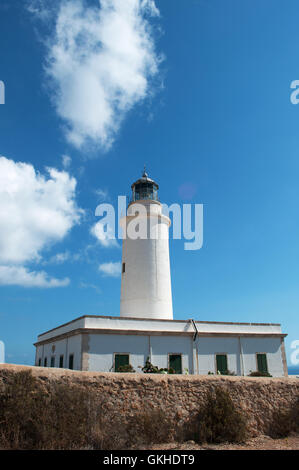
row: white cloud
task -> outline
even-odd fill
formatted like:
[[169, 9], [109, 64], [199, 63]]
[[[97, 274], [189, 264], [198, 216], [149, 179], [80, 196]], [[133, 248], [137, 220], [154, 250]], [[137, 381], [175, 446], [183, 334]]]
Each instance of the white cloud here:
[[64, 169], [70, 168], [68, 167], [70, 166], [72, 161], [71, 157], [67, 155], [63, 155], [62, 158], [62, 162]]
[[115, 236], [114, 232], [110, 226], [99, 221], [91, 227], [91, 234], [95, 237], [96, 237], [98, 241], [102, 246], [106, 248], [117, 247], [119, 248], [119, 244], [115, 238]]
[[49, 279], [45, 273], [30, 272], [23, 266], [27, 263], [37, 262], [41, 260], [41, 254], [44, 249], [56, 242], [61, 241], [75, 224], [79, 223], [80, 217], [83, 211], [76, 206], [75, 197], [76, 180], [64, 171], [59, 171], [53, 168], [47, 168], [47, 177], [38, 173], [30, 163], [15, 162], [4, 157], [0, 157], [0, 248], [1, 284], [11, 284], [15, 273], [16, 284], [20, 285], [23, 279], [24, 285], [39, 285], [53, 287], [60, 285], [66, 285], [66, 280], [61, 281], [53, 279]]
[[100, 188], [99, 188], [94, 191], [97, 196], [98, 200], [103, 201], [107, 200], [109, 199], [109, 195], [108, 191]]
[[107, 276], [114, 277], [118, 277], [121, 273], [121, 263], [119, 262], [107, 262], [109, 263], [104, 263], [99, 265], [99, 271]]
[[49, 8], [45, 7], [45, 3], [44, 0], [27, 0], [25, 4], [25, 6], [29, 13], [30, 13], [38, 19], [43, 21], [47, 21], [50, 19], [51, 15], [51, 11]]
[[[66, 139], [79, 149], [90, 142], [107, 150], [113, 142], [122, 122], [129, 110], [152, 93], [152, 79], [157, 74], [161, 58], [156, 54], [152, 30], [149, 17], [158, 16], [159, 12], [153, 0], [101, 0], [97, 6], [87, 6], [83, 0], [61, 0], [56, 15], [55, 31], [48, 45], [47, 58], [45, 70], [49, 81], [53, 86], [53, 101], [58, 115], [65, 121]], [[42, 16], [46, 3], [42, 9], [39, 2], [30, 8]]]
[[100, 294], [101, 292], [102, 294], [102, 292], [99, 287], [93, 284], [82, 282], [79, 285], [79, 287], [85, 289], [85, 288], [88, 289], [92, 289], [96, 291], [96, 292]]
[[61, 264], [69, 260], [71, 257], [70, 253], [67, 250], [66, 252], [58, 253], [53, 256], [52, 256], [48, 262], [49, 263], [57, 264]]
[[41, 287], [45, 288], [62, 287], [69, 285], [70, 281], [68, 278], [62, 279], [61, 280], [49, 277], [44, 271], [35, 272], [31, 272], [23, 266], [6, 266], [0, 265], [0, 285], [13, 285], [25, 287]]

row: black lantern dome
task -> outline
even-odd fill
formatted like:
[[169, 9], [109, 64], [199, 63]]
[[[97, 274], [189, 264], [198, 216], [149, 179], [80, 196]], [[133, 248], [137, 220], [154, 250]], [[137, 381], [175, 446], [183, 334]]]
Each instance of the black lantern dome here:
[[144, 167], [144, 171], [141, 178], [139, 179], [131, 185], [132, 191], [132, 202], [140, 200], [150, 199], [151, 200], [158, 201], [158, 193], [159, 185], [155, 181], [148, 177], [148, 175]]

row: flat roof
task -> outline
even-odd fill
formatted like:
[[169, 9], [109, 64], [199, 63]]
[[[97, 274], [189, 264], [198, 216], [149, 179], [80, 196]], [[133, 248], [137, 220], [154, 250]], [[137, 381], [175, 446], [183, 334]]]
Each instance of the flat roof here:
[[101, 318], [106, 319], [127, 320], [142, 321], [163, 322], [184, 323], [189, 322], [193, 319], [196, 324], [205, 324], [228, 325], [236, 325], [259, 326], [282, 326], [278, 323], [259, 323], [237, 322], [208, 321], [197, 320], [190, 318], [185, 320], [165, 319], [140, 318], [132, 317], [111, 316], [99, 315], [82, 315], [70, 321], [60, 325], [52, 329], [46, 331], [38, 335], [38, 337], [45, 335], [63, 327], [71, 324], [81, 319], [86, 318]]

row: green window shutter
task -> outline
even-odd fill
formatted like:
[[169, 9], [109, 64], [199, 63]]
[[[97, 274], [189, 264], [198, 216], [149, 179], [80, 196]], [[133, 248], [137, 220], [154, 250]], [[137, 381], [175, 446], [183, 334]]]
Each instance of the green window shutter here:
[[218, 371], [222, 374], [226, 374], [228, 369], [227, 364], [227, 357], [226, 355], [222, 355], [218, 354], [220, 355], [216, 355], [216, 361], [217, 373]]
[[268, 372], [267, 359], [266, 354], [257, 354], [257, 357], [258, 371], [264, 373]]
[[181, 355], [177, 354], [178, 355], [172, 354], [170, 354], [169, 357], [169, 368], [172, 368], [175, 372], [177, 374], [181, 374], [182, 372], [182, 359]]
[[115, 354], [115, 372], [117, 372], [120, 366], [122, 366], [129, 365], [129, 355], [127, 354]]

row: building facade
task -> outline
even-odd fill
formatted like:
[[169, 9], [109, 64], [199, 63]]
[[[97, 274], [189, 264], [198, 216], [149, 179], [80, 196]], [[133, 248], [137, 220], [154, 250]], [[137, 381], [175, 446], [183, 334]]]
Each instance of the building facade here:
[[[121, 221], [124, 232], [122, 262], [120, 316], [94, 316], [86, 315], [39, 335], [36, 344], [36, 366], [66, 368], [86, 371], [117, 372], [121, 366], [132, 366], [135, 372], [141, 373], [147, 360], [160, 369], [167, 369], [179, 374], [223, 374], [248, 375], [253, 372], [257, 371], [279, 377], [287, 375], [287, 367], [283, 333], [279, 324], [215, 322], [209, 321], [173, 320], [169, 248], [169, 218], [162, 214], [162, 206], [158, 199], [158, 185], [144, 172], [141, 178], [132, 184], [132, 198], [125, 217]], [[136, 223], [138, 225], [139, 235], [136, 238]], [[144, 226], [144, 233], [140, 234], [140, 226]]]
[[83, 316], [40, 335], [36, 344], [36, 365], [69, 368], [77, 370], [111, 372], [117, 371], [118, 365], [131, 364], [135, 371], [141, 373], [147, 358], [158, 368], [173, 368], [176, 373], [202, 374], [231, 372], [237, 375], [247, 375], [256, 370], [268, 372], [275, 377], [287, 375], [287, 369], [284, 345], [284, 337], [279, 324], [263, 324], [208, 322], [201, 322], [190, 320], [154, 320], [105, 316]]

